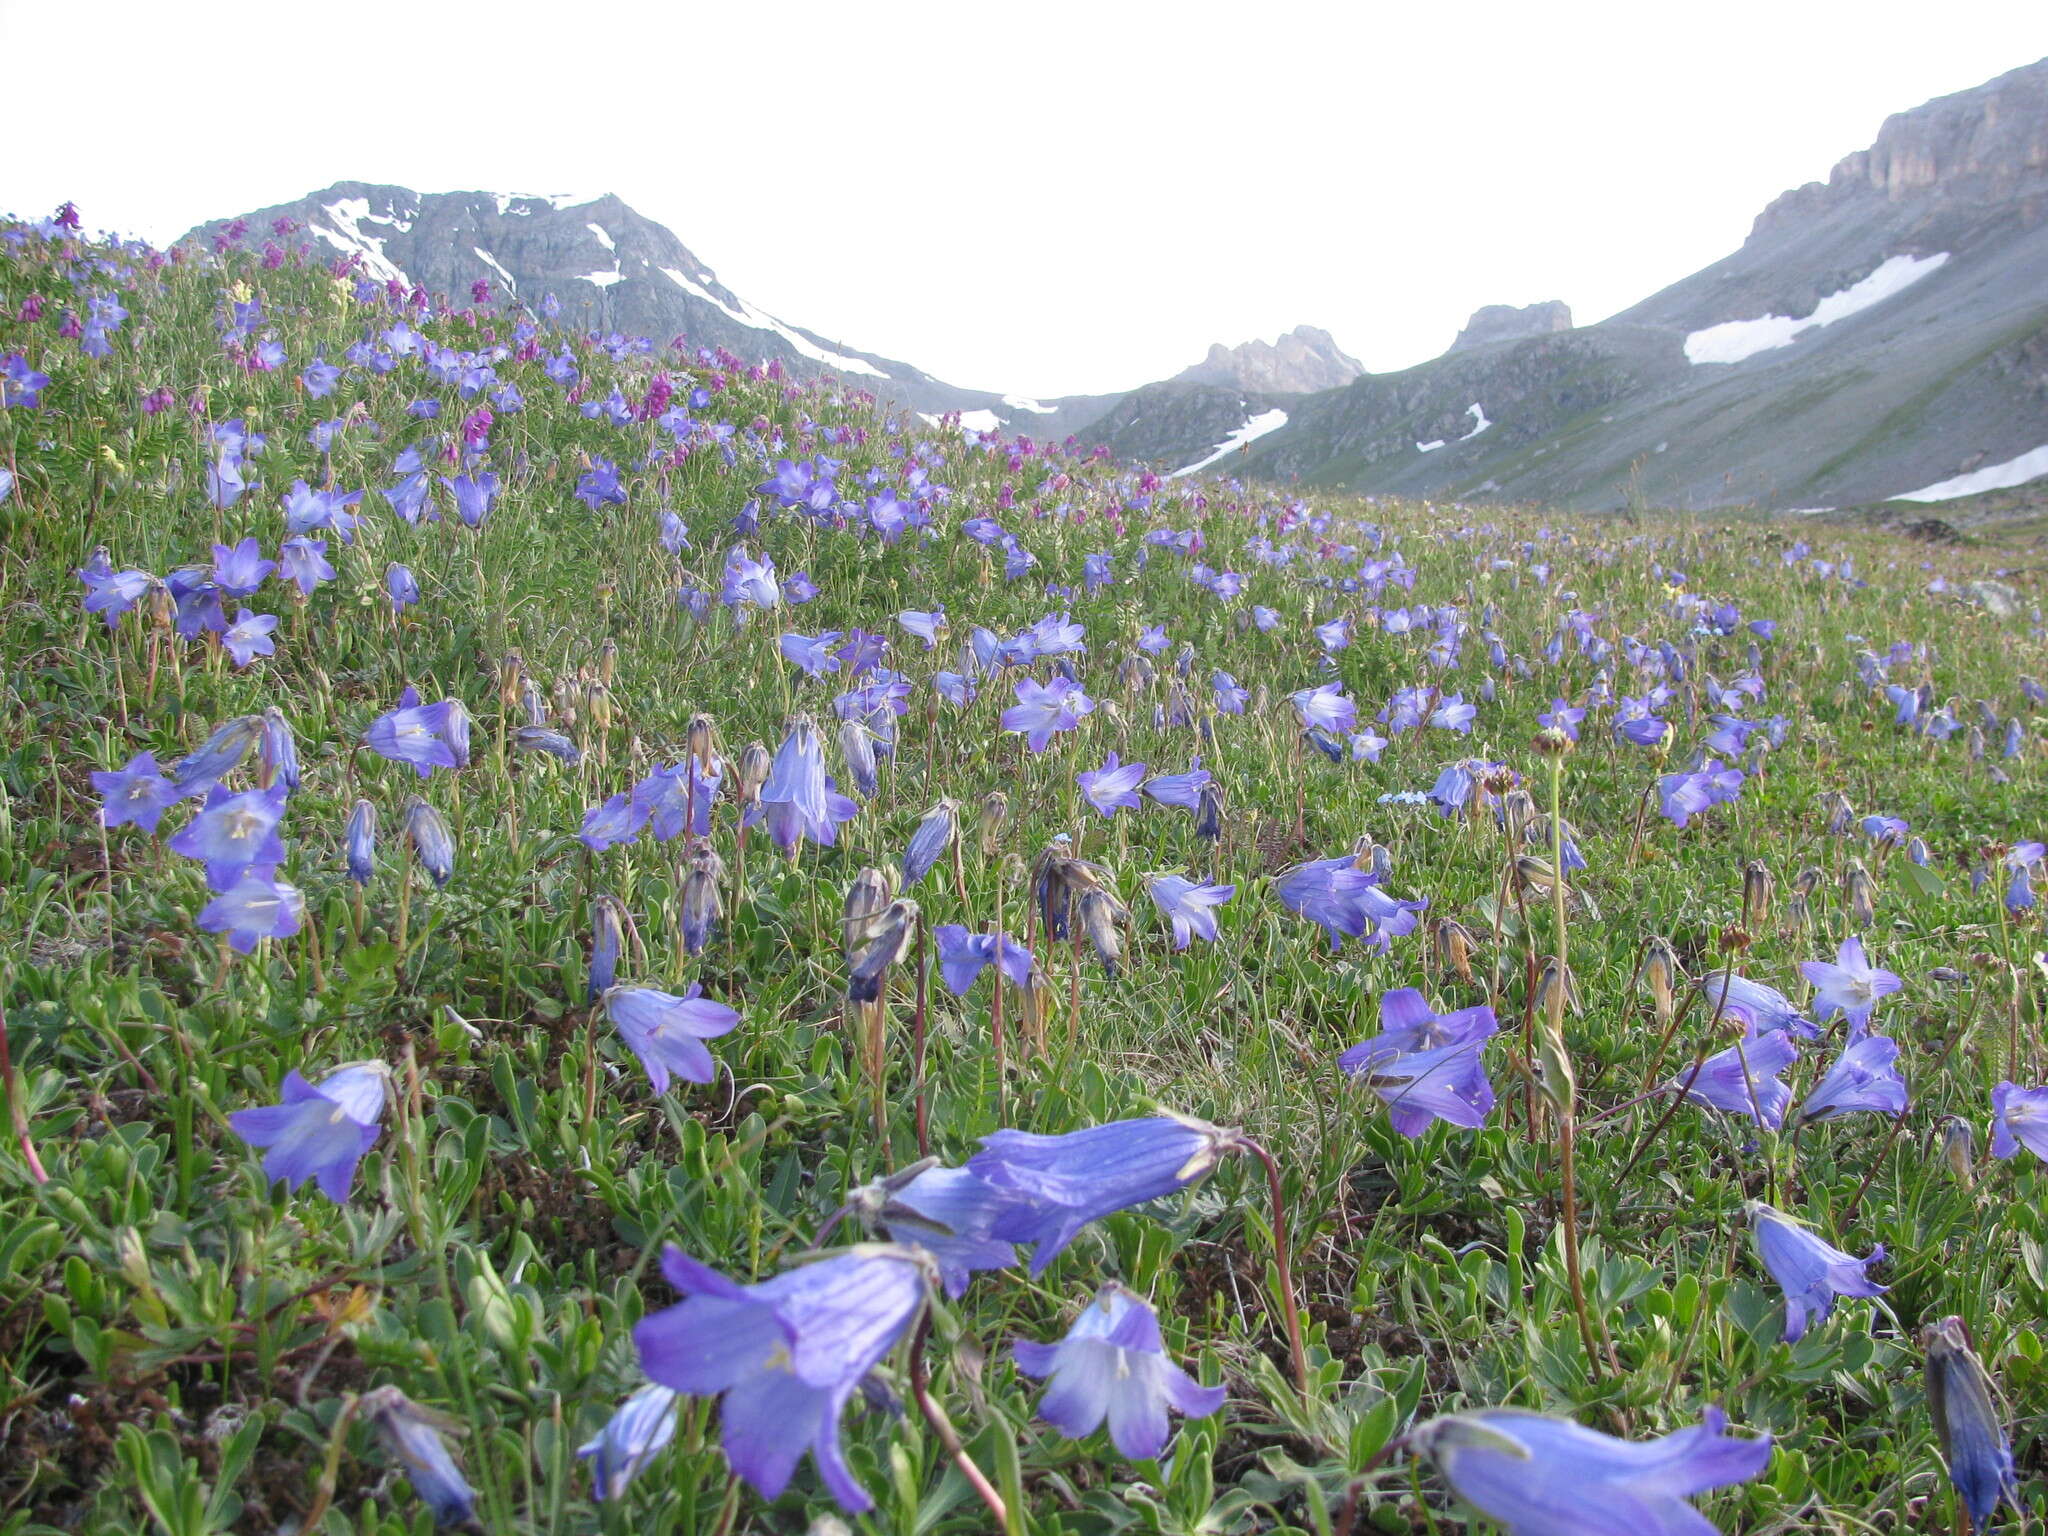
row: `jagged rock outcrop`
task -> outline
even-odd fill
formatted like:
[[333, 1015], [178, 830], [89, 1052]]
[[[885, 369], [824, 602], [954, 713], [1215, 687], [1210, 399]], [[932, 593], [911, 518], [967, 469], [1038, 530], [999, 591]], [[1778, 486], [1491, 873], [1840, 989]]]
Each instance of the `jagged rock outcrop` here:
[[1204, 360], [1176, 374], [1174, 382], [1209, 385], [1272, 394], [1303, 394], [1341, 387], [1364, 373], [1362, 364], [1342, 351], [1328, 331], [1301, 324], [1270, 343], [1257, 338], [1232, 348], [1212, 343]]
[[1518, 308], [1506, 305], [1487, 305], [1474, 312], [1449, 349], [1452, 353], [1500, 342], [1521, 340], [1571, 330], [1572, 320], [1570, 307], [1562, 301], [1552, 300]]

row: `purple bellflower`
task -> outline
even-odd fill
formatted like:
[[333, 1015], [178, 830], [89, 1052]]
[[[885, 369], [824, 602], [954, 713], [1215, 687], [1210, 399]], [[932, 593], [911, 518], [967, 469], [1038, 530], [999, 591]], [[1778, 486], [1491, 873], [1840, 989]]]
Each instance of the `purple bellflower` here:
[[1807, 1124], [1865, 1110], [1891, 1115], [1903, 1114], [1908, 1105], [1907, 1087], [1896, 1066], [1898, 1044], [1888, 1036], [1856, 1033], [1852, 1027], [1852, 1037], [1823, 1078], [1812, 1089], [1798, 1111], [1799, 1124]]
[[1785, 1293], [1786, 1315], [1783, 1342], [1796, 1343], [1803, 1337], [1809, 1320], [1825, 1321], [1837, 1297], [1864, 1298], [1882, 1295], [1886, 1288], [1866, 1279], [1866, 1269], [1886, 1256], [1882, 1244], [1861, 1261], [1825, 1242], [1816, 1232], [1759, 1200], [1748, 1204], [1754, 1242], [1760, 1260]]
[[956, 996], [964, 996], [986, 966], [997, 961], [999, 952], [1001, 972], [1020, 988], [1029, 984], [1033, 966], [1031, 953], [1005, 935], [975, 933], [958, 924], [943, 924], [932, 930], [937, 949], [941, 974], [948, 989]]
[[277, 865], [286, 855], [277, 829], [285, 808], [286, 792], [283, 784], [233, 795], [216, 783], [209, 793], [204, 809], [167, 843], [172, 851], [205, 863], [208, 886], [216, 892], [224, 892], [255, 864]]
[[2023, 1145], [2038, 1158], [2048, 1161], [2048, 1087], [2028, 1089], [2009, 1081], [2002, 1081], [1993, 1089], [1993, 1156], [2002, 1160], [2012, 1158]]
[[91, 781], [103, 798], [102, 823], [109, 828], [132, 824], [151, 834], [155, 833], [164, 811], [181, 797], [170, 779], [161, 773], [154, 753], [146, 751], [135, 756], [123, 768], [112, 771], [93, 771]]
[[1341, 683], [1332, 682], [1310, 689], [1301, 690], [1290, 695], [1303, 729], [1318, 729], [1331, 734], [1349, 733], [1357, 723], [1356, 703], [1344, 695]]
[[1018, 1197], [990, 1185], [965, 1169], [929, 1167], [894, 1192], [885, 1189], [890, 1180], [876, 1181], [881, 1193], [880, 1219], [893, 1241], [923, 1248], [936, 1261], [947, 1296], [956, 1300], [964, 1293], [975, 1271], [1009, 1268], [1017, 1262], [1014, 1245], [990, 1236], [995, 1223], [1021, 1202]]
[[1467, 1129], [1482, 1126], [1496, 1101], [1483, 1064], [1484, 1042], [1498, 1031], [1493, 1009], [1481, 1005], [1439, 1016], [1431, 1011], [1419, 990], [1401, 987], [1382, 994], [1380, 1006], [1382, 1033], [1339, 1054], [1338, 1064], [1347, 1074], [1363, 1080], [1388, 1106], [1390, 1124], [1405, 1137], [1419, 1137], [1436, 1118]]
[[1142, 804], [1138, 790], [1150, 768], [1143, 762], [1123, 763], [1113, 749], [1107, 755], [1102, 767], [1081, 772], [1076, 776], [1083, 798], [1105, 818], [1112, 818], [1118, 809], [1138, 810]]
[[1199, 1121], [1170, 1114], [1112, 1122], [1060, 1135], [1039, 1135], [1005, 1128], [982, 1138], [983, 1150], [968, 1161], [968, 1170], [992, 1185], [1029, 1199], [1030, 1203], [1000, 1219], [991, 1234], [998, 1239], [1036, 1244], [1029, 1271], [1036, 1279], [1085, 1226], [1100, 1217], [1181, 1190], [1209, 1173], [1234, 1144], [1233, 1133]]
[[1228, 902], [1235, 894], [1235, 885], [1203, 885], [1181, 876], [1168, 874], [1151, 877], [1147, 882], [1147, 891], [1159, 912], [1171, 925], [1175, 950], [1186, 950], [1194, 936], [1212, 942], [1219, 936], [1216, 908]]
[[439, 1526], [464, 1526], [473, 1522], [475, 1491], [469, 1486], [449, 1454], [443, 1435], [459, 1432], [461, 1427], [456, 1420], [413, 1403], [398, 1387], [386, 1385], [365, 1393], [360, 1401], [361, 1412], [374, 1427], [387, 1453], [402, 1465], [415, 1493], [429, 1506]]
[[602, 1503], [618, 1500], [653, 1457], [670, 1442], [676, 1428], [678, 1393], [672, 1389], [652, 1382], [631, 1394], [597, 1434], [578, 1449], [576, 1455], [591, 1464], [593, 1498]]
[[285, 1075], [280, 1105], [234, 1111], [227, 1117], [234, 1131], [253, 1146], [266, 1149], [263, 1164], [265, 1175], [293, 1189], [310, 1177], [332, 1202], [346, 1201], [360, 1157], [377, 1141], [390, 1085], [390, 1071], [381, 1061], [346, 1065], [313, 1086], [295, 1070]]
[[202, 931], [228, 934], [229, 947], [240, 954], [252, 953], [261, 939], [287, 937], [301, 929], [305, 902], [298, 888], [276, 879], [274, 866], [265, 865], [248, 868], [202, 908], [197, 920]]
[[1107, 1419], [1110, 1439], [1121, 1456], [1134, 1461], [1154, 1460], [1164, 1451], [1169, 1435], [1168, 1407], [1188, 1417], [1205, 1417], [1221, 1407], [1228, 1389], [1222, 1385], [1204, 1388], [1167, 1355], [1155, 1312], [1145, 1300], [1113, 1281], [1100, 1290], [1059, 1343], [1048, 1345], [1019, 1339], [1012, 1347], [1017, 1366], [1026, 1376], [1051, 1379], [1039, 1405], [1039, 1415], [1073, 1440], [1086, 1437]]
[[409, 684], [402, 692], [398, 708], [374, 720], [364, 734], [363, 742], [385, 759], [411, 765], [422, 779], [429, 778], [436, 767], [458, 769], [467, 765], [469, 758], [469, 721], [465, 707], [459, 700], [445, 699], [432, 705], [422, 705], [417, 690]]
[[1682, 1089], [1689, 1078], [1692, 1082], [1684, 1097], [1731, 1114], [1752, 1118], [1768, 1129], [1780, 1129], [1789, 1106], [1790, 1090], [1776, 1077], [1798, 1057], [1789, 1033], [1779, 1030], [1749, 1039], [1706, 1059], [1695, 1075], [1690, 1069], [1672, 1080], [1668, 1086]]
[[1757, 1477], [1769, 1461], [1773, 1444], [1768, 1434], [1741, 1440], [1727, 1436], [1725, 1415], [1717, 1408], [1707, 1409], [1702, 1423], [1646, 1442], [1628, 1442], [1562, 1419], [1516, 1409], [1490, 1408], [1433, 1419], [1410, 1433], [1409, 1443], [1432, 1459], [1458, 1497], [1501, 1525], [1507, 1536], [1705, 1536], [1714, 1529], [1687, 1500], [1695, 1494]]
[[605, 1010], [646, 1070], [655, 1094], [665, 1093], [672, 1076], [700, 1085], [712, 1081], [716, 1071], [714, 1058], [702, 1042], [728, 1033], [740, 1022], [737, 1010], [701, 997], [701, 985], [695, 982], [680, 996], [647, 987], [613, 987], [604, 994]]
[[722, 1396], [722, 1441], [730, 1467], [765, 1499], [780, 1497], [807, 1449], [830, 1493], [845, 1509], [858, 1513], [873, 1508], [873, 1500], [845, 1466], [839, 1442], [839, 1418], [861, 1382], [906, 1332], [926, 1302], [925, 1271], [918, 1259], [901, 1249], [863, 1249], [808, 1264], [753, 1285], [741, 1286], [670, 1245], [663, 1254], [662, 1271], [686, 1300], [643, 1319], [632, 1334], [650, 1379], [683, 1394]]
[[1846, 1019], [1853, 1033], [1862, 1030], [1882, 998], [1901, 989], [1903, 983], [1898, 974], [1869, 965], [1860, 938], [1852, 935], [1841, 943], [1835, 962], [1811, 961], [1800, 963], [1801, 975], [1816, 988], [1814, 1001], [1819, 1018], [1825, 1020], [1838, 1012]]
[[1004, 710], [1000, 719], [1004, 732], [1024, 734], [1031, 752], [1043, 752], [1056, 733], [1077, 729], [1081, 717], [1093, 711], [1095, 704], [1075, 682], [1060, 676], [1047, 685], [1028, 678], [1018, 681], [1014, 688], [1019, 703]]

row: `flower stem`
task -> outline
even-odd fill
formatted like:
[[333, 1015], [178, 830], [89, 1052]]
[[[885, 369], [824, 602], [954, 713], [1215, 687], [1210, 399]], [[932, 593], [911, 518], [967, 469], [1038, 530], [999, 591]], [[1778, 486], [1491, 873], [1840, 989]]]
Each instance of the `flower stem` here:
[[990, 1510], [1000, 1528], [1008, 1529], [1009, 1514], [1003, 1499], [967, 1451], [943, 1410], [930, 1394], [923, 1349], [931, 1331], [931, 1313], [928, 1305], [920, 1318], [909, 1353], [909, 1373], [912, 1396], [943, 1447], [965, 1479]]
[[1239, 1137], [1237, 1147], [1255, 1156], [1264, 1166], [1269, 1189], [1276, 1270], [1285, 1305], [1285, 1319], [1293, 1373], [1297, 1388], [1306, 1404], [1310, 1394], [1309, 1370], [1301, 1334], [1300, 1310], [1293, 1280], [1286, 1208], [1279, 1166], [1272, 1156], [1259, 1142], [1248, 1137]]

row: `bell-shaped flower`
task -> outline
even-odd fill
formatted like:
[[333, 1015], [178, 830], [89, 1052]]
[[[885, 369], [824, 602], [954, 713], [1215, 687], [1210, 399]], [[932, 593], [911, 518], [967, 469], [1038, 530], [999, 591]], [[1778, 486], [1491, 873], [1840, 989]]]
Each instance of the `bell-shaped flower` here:
[[1785, 1292], [1786, 1317], [1783, 1342], [1796, 1343], [1805, 1333], [1808, 1321], [1825, 1321], [1837, 1297], [1866, 1298], [1883, 1294], [1886, 1288], [1868, 1280], [1865, 1271], [1886, 1255], [1882, 1243], [1861, 1261], [1829, 1244], [1810, 1228], [1760, 1201], [1751, 1201], [1748, 1208], [1758, 1258]]
[[2018, 1509], [2018, 1487], [2010, 1440], [2000, 1415], [1995, 1386], [1973, 1349], [1961, 1318], [1950, 1315], [1921, 1329], [1920, 1341], [1925, 1351], [1925, 1394], [1949, 1476], [1961, 1497], [1975, 1531], [1990, 1531], [1990, 1520], [2002, 1500]]
[[576, 1450], [578, 1458], [590, 1462], [593, 1498], [602, 1503], [619, 1499], [652, 1458], [670, 1442], [675, 1432], [679, 1394], [671, 1388], [650, 1382], [631, 1394], [596, 1435]]
[[1141, 792], [1156, 803], [1192, 811], [1198, 808], [1202, 792], [1212, 784], [1212, 775], [1201, 767], [1198, 758], [1188, 772], [1179, 774], [1162, 774], [1146, 780]]
[[1772, 1442], [1768, 1434], [1742, 1440], [1726, 1435], [1726, 1416], [1717, 1408], [1707, 1408], [1702, 1423], [1642, 1443], [1619, 1439], [1566, 1420], [1517, 1409], [1489, 1408], [1431, 1420], [1410, 1433], [1409, 1445], [1432, 1458], [1457, 1496], [1500, 1525], [1508, 1536], [1706, 1536], [1713, 1528], [1688, 1501], [1693, 1495], [1758, 1477], [1770, 1459]]
[[1343, 694], [1343, 684], [1332, 682], [1296, 692], [1290, 696], [1303, 729], [1318, 729], [1329, 734], [1346, 734], [1357, 724], [1357, 708], [1355, 702]]
[[350, 879], [358, 885], [366, 885], [374, 876], [377, 817], [375, 806], [366, 799], [358, 799], [351, 810], [344, 829], [344, 859]]
[[431, 1508], [437, 1524], [447, 1526], [469, 1525], [474, 1519], [475, 1490], [467, 1484], [448, 1451], [443, 1436], [461, 1432], [461, 1425], [455, 1419], [412, 1402], [399, 1388], [387, 1385], [365, 1393], [359, 1402], [362, 1413], [374, 1428], [387, 1453], [400, 1463], [415, 1493]]
[[672, 1076], [700, 1084], [712, 1082], [716, 1070], [714, 1059], [702, 1041], [728, 1034], [740, 1021], [737, 1010], [701, 997], [701, 984], [693, 982], [682, 996], [647, 987], [613, 987], [604, 994], [605, 1011], [646, 1070], [655, 1094], [665, 1093]]
[[765, 819], [773, 840], [780, 849], [791, 855], [805, 838], [824, 846], [835, 845], [838, 825], [858, 814], [858, 806], [835, 792], [825, 770], [821, 744], [815, 727], [809, 719], [798, 719], [773, 758], [769, 773], [750, 812]]
[[1790, 1102], [1790, 1091], [1776, 1076], [1797, 1059], [1797, 1049], [1787, 1032], [1780, 1030], [1752, 1038], [1705, 1059], [1696, 1073], [1690, 1069], [1671, 1080], [1667, 1086], [1684, 1090], [1685, 1097], [1728, 1113], [1757, 1120], [1764, 1128], [1780, 1129]]
[[1033, 964], [1030, 952], [1006, 936], [972, 932], [959, 924], [944, 924], [934, 928], [931, 933], [937, 946], [940, 971], [947, 987], [955, 996], [963, 996], [972, 986], [984, 968], [1000, 959], [1001, 970], [1017, 987], [1029, 985]]
[[591, 852], [602, 852], [616, 844], [637, 842], [640, 830], [647, 824], [647, 812], [635, 805], [629, 792], [619, 792], [586, 811], [577, 837]]
[[964, 1168], [929, 1167], [898, 1189], [883, 1192], [878, 1218], [894, 1242], [923, 1248], [936, 1261], [948, 1297], [957, 1300], [965, 1291], [974, 1272], [1007, 1268], [1017, 1263], [1014, 1246], [991, 1235], [999, 1219], [1029, 1201], [989, 1184]]
[[198, 749], [173, 765], [169, 776], [179, 797], [203, 795], [213, 788], [221, 778], [237, 766], [262, 736], [263, 717], [255, 713], [233, 718], [216, 727]]
[[1498, 1031], [1493, 1009], [1483, 1005], [1436, 1016], [1416, 989], [1400, 988], [1382, 994], [1380, 1010], [1383, 1033], [1341, 1052], [1337, 1064], [1348, 1074], [1365, 1082], [1388, 1106], [1390, 1124], [1403, 1135], [1417, 1138], [1435, 1118], [1467, 1129], [1481, 1126], [1497, 1100], [1483, 1063], [1484, 1042]]
[[1234, 1133], [1191, 1118], [1163, 1115], [1112, 1122], [1060, 1135], [1042, 1135], [1007, 1129], [982, 1137], [983, 1150], [968, 1161], [968, 1170], [992, 1185], [1028, 1198], [1033, 1203], [999, 1220], [991, 1235], [1003, 1240], [1036, 1244], [1029, 1272], [1035, 1279], [1085, 1226], [1100, 1217], [1175, 1192], [1204, 1177], [1236, 1143]]
[[1144, 1299], [1112, 1281], [1101, 1289], [1059, 1343], [1048, 1345], [1019, 1339], [1012, 1345], [1016, 1365], [1026, 1376], [1051, 1379], [1037, 1413], [1071, 1439], [1081, 1439], [1107, 1420], [1110, 1439], [1121, 1456], [1134, 1461], [1157, 1459], [1165, 1448], [1169, 1435], [1168, 1408], [1190, 1417], [1206, 1417], [1223, 1405], [1225, 1386], [1203, 1387], [1167, 1355], [1155, 1312]]
[[258, 615], [243, 607], [238, 613], [236, 620], [221, 633], [221, 643], [229, 653], [238, 669], [246, 669], [258, 656], [272, 656], [275, 652], [275, 643], [272, 636], [280, 621], [275, 615]]
[[1147, 881], [1147, 891], [1161, 916], [1167, 919], [1171, 927], [1175, 950], [1186, 950], [1194, 936], [1212, 942], [1219, 936], [1216, 908], [1228, 902], [1235, 894], [1236, 885], [1203, 885], [1179, 875], [1156, 875]]
[[234, 1132], [252, 1145], [266, 1149], [263, 1164], [266, 1176], [293, 1189], [310, 1177], [328, 1198], [338, 1203], [346, 1200], [359, 1160], [379, 1138], [381, 1117], [390, 1090], [390, 1071], [381, 1061], [346, 1065], [313, 1086], [294, 1070], [285, 1075], [280, 1105], [234, 1111], [227, 1117]]
[[1103, 817], [1111, 818], [1118, 809], [1139, 809], [1141, 805], [1138, 789], [1149, 769], [1145, 762], [1122, 763], [1113, 749], [1107, 755], [1102, 768], [1080, 772], [1076, 777], [1083, 798]]
[[263, 938], [282, 938], [298, 932], [303, 922], [304, 900], [298, 888], [276, 879], [274, 866], [250, 866], [202, 908], [197, 920], [202, 931], [227, 934], [229, 947], [241, 955], [251, 953]]
[[[1701, 978], [1702, 1004], [1714, 1013], [1743, 1024], [1748, 1035], [1759, 1036], [1786, 1030], [1802, 1038], [1816, 1038], [1820, 1032], [1816, 1024], [1805, 1018], [1790, 999], [1772, 986], [1720, 969]], [[1807, 968], [1819, 962], [1806, 962], [1801, 967], [1811, 981], [1820, 982]], [[1854, 954], [1861, 959], [1860, 944]]]
[[161, 772], [154, 753], [146, 751], [138, 754], [119, 770], [91, 772], [90, 780], [103, 799], [101, 819], [104, 826], [110, 828], [132, 824], [149, 833], [155, 833], [164, 811], [177, 802], [179, 795], [171, 780]]
[[287, 801], [284, 785], [232, 794], [216, 783], [209, 792], [204, 809], [168, 841], [172, 851], [205, 863], [208, 886], [216, 892], [225, 891], [256, 864], [273, 866], [284, 861], [285, 851], [277, 830]]
[[255, 592], [277, 568], [274, 562], [263, 557], [258, 539], [249, 537], [232, 546], [217, 544], [212, 546], [214, 559], [213, 580], [225, 596], [243, 597]]
[[461, 701], [447, 698], [432, 705], [422, 705], [417, 690], [409, 684], [402, 692], [398, 708], [374, 720], [364, 733], [363, 742], [385, 759], [411, 765], [421, 778], [429, 778], [436, 767], [456, 769], [466, 766], [469, 758], [468, 715]]
[[1993, 1089], [1993, 1157], [2011, 1159], [2023, 1145], [2038, 1158], [2048, 1161], [2048, 1087], [2027, 1089], [2009, 1081], [2002, 1081]]
[[452, 875], [456, 849], [451, 832], [439, 811], [419, 796], [408, 799], [404, 829], [406, 837], [421, 865], [437, 887], [445, 886]]
[[1902, 1114], [1908, 1106], [1907, 1086], [1896, 1068], [1897, 1043], [1887, 1036], [1867, 1034], [1852, 1038], [1823, 1077], [1810, 1092], [1798, 1111], [1799, 1124], [1807, 1124], [1865, 1110], [1892, 1115]]
[[920, 820], [910, 839], [901, 863], [905, 890], [913, 888], [921, 882], [952, 843], [957, 833], [958, 809], [956, 802], [941, 798]]
[[844, 638], [844, 631], [829, 630], [813, 637], [794, 632], [786, 633], [778, 637], [777, 646], [784, 658], [798, 667], [808, 676], [814, 678], [840, 669], [841, 660], [833, 651]]
[[755, 1285], [741, 1286], [670, 1245], [662, 1257], [663, 1274], [687, 1299], [644, 1319], [632, 1332], [644, 1370], [653, 1381], [685, 1394], [722, 1397], [722, 1441], [731, 1469], [767, 1500], [781, 1496], [806, 1450], [828, 1489], [843, 1508], [858, 1513], [873, 1508], [873, 1500], [846, 1467], [839, 1441], [839, 1418], [862, 1381], [906, 1332], [926, 1302], [925, 1271], [915, 1255], [889, 1248], [860, 1249], [791, 1270]]
[[326, 558], [327, 542], [302, 535], [296, 535], [283, 541], [280, 550], [280, 574], [282, 579], [297, 585], [302, 597], [309, 598], [319, 585], [336, 578], [337, 573]]
[[1018, 680], [1014, 690], [1019, 703], [1004, 710], [1001, 716], [1002, 729], [1006, 732], [1025, 735], [1030, 751], [1042, 752], [1056, 733], [1077, 729], [1081, 717], [1093, 711], [1095, 704], [1076, 683], [1066, 677], [1058, 677], [1047, 685], [1028, 678]]

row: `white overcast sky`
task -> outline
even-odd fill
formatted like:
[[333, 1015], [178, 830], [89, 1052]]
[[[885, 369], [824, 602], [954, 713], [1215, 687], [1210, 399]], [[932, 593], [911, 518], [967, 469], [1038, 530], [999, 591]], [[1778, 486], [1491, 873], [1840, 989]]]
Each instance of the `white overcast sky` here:
[[421, 190], [610, 191], [671, 228], [748, 301], [832, 338], [904, 359], [956, 384], [1047, 395], [1124, 388], [1180, 370], [1208, 346], [1316, 323], [1377, 372], [1435, 356], [1479, 304], [1564, 299], [1582, 324], [1604, 317], [1736, 248], [1765, 202], [1869, 143], [1885, 116], [2048, 55], [2048, 6], [2038, 1], [1562, 3], [1183, 3], [889, 4], [888, 0], [439, 4], [0, 1], [11, 146], [0, 163], [0, 208], [30, 215], [74, 197], [88, 222], [167, 241], [199, 222], [294, 198], [341, 179], [394, 182]]

